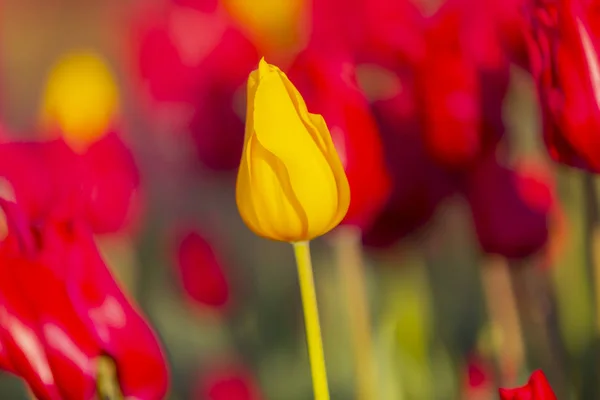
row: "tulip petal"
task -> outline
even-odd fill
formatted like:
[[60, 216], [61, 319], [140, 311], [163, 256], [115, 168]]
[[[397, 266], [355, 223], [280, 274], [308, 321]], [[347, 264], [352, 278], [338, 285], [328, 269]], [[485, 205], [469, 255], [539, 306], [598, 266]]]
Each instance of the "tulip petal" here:
[[260, 216], [271, 237], [278, 237], [285, 241], [291, 241], [295, 238], [306, 236], [308, 232], [308, 221], [307, 216], [292, 187], [288, 170], [281, 160], [262, 146], [257, 140], [254, 135], [249, 143], [252, 150], [250, 177], [253, 184], [253, 190], [261, 194], [253, 197], [256, 213]]
[[[285, 83], [280, 70], [261, 61], [259, 68], [259, 81], [254, 100], [254, 108], [253, 119], [257, 141], [269, 152], [279, 159], [289, 175], [289, 182], [294, 193], [285, 194], [289, 199], [297, 197], [310, 222], [308, 229], [308, 237], [312, 237], [325, 233], [339, 223], [345, 214], [349, 205], [349, 188], [342, 166], [322, 117], [309, 114], [303, 100], [297, 96], [289, 96], [289, 89], [293, 85]], [[338, 173], [341, 178], [336, 180]]]

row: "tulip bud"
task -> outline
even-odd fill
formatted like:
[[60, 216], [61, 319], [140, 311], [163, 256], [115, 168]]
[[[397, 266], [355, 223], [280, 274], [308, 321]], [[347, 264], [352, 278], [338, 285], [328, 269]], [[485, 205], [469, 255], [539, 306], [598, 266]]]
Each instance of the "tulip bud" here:
[[342, 223], [364, 228], [368, 226], [377, 212], [382, 208], [388, 197], [391, 185], [390, 178], [385, 164], [383, 148], [377, 126], [364, 94], [357, 86], [355, 74], [355, 67], [348, 54], [318, 51], [313, 48], [306, 50], [299, 55], [289, 71], [289, 75], [301, 90], [308, 105], [312, 108], [320, 110], [330, 129], [333, 140], [344, 167], [352, 195], [349, 209]]
[[274, 240], [292, 242], [309, 240], [324, 234], [337, 226], [347, 213], [350, 201], [349, 184], [325, 121], [321, 115], [309, 113], [301, 95], [281, 70], [262, 59], [257, 70], [251, 73], [248, 82], [248, 98], [246, 126], [243, 152], [237, 180], [236, 200], [241, 217], [251, 230], [260, 236]]
[[541, 370], [533, 372], [527, 384], [521, 387], [512, 389], [499, 389], [500, 400], [517, 400], [521, 399], [538, 400], [556, 400], [556, 397], [544, 374]]
[[104, 134], [111, 125], [119, 107], [119, 95], [117, 87], [110, 72], [103, 59], [93, 52], [74, 52], [63, 57], [54, 67], [49, 75], [43, 99], [41, 114], [41, 124], [44, 131], [60, 130], [67, 142], [76, 147], [90, 143]]

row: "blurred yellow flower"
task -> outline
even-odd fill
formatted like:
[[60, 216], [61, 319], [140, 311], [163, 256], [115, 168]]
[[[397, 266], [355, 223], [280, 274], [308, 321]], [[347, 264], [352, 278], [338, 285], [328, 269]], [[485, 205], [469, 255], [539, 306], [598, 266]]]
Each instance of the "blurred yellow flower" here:
[[59, 129], [67, 142], [74, 147], [81, 147], [94, 141], [107, 132], [113, 122], [119, 108], [119, 92], [110, 70], [102, 57], [93, 52], [84, 51], [70, 53], [62, 57], [53, 67], [48, 77], [40, 111], [41, 126], [44, 131], [51, 131]]
[[302, 25], [303, 10], [307, 4], [306, 0], [225, 0], [224, 4], [230, 15], [241, 24], [258, 44], [263, 52], [273, 48], [285, 50], [295, 46], [306, 29]]
[[301, 95], [283, 72], [262, 59], [257, 70], [251, 73], [248, 82], [248, 99], [244, 147], [237, 180], [236, 200], [241, 217], [251, 230], [260, 236], [279, 241], [296, 242], [309, 240], [326, 233], [338, 225], [347, 212], [350, 201], [350, 189], [342, 164], [333, 144], [330, 133], [322, 116], [309, 113]]

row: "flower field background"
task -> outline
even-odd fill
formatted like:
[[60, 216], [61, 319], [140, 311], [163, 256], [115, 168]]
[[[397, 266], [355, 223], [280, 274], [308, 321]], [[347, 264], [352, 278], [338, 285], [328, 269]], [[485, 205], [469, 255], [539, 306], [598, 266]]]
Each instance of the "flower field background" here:
[[[600, 399], [600, 238], [596, 173], [600, 172], [599, 32], [594, 1], [572, 0], [278, 0], [3, 0], [0, 4], [0, 197], [7, 200], [0, 228], [0, 399], [80, 399], [90, 385], [101, 385], [99, 355], [108, 355], [117, 365], [113, 376], [126, 398], [187, 400], [306, 400], [314, 397], [298, 279], [291, 244], [262, 239], [245, 226], [236, 203], [236, 182], [244, 141], [248, 77], [263, 57], [283, 70], [306, 102], [309, 112], [324, 117], [349, 183], [351, 205], [340, 226], [310, 242], [331, 399], [342, 400], [498, 400], [498, 389], [522, 386], [534, 370], [542, 369], [559, 399]], [[43, 349], [24, 343], [12, 317], [31, 327]], [[95, 256], [92, 237], [121, 290], [114, 286]], [[47, 325], [61, 326], [69, 340], [60, 342], [47, 333]], [[51, 385], [34, 359], [41, 354], [51, 368]], [[118, 313], [103, 306], [116, 297]], [[32, 263], [28, 245], [41, 253]]]

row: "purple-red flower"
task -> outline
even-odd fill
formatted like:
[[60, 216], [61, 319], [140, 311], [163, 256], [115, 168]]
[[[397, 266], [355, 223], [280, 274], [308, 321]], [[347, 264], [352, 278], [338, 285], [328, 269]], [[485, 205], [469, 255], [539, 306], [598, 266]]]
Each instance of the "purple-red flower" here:
[[521, 387], [512, 389], [499, 389], [500, 400], [555, 400], [557, 399], [542, 370], [538, 370], [533, 372], [527, 384]]
[[121, 290], [101, 258], [91, 232], [82, 220], [66, 214], [50, 216], [32, 225], [26, 213], [17, 204], [1, 201], [9, 226], [7, 237], [0, 244], [1, 274], [0, 307], [0, 340], [3, 350], [2, 367], [24, 379], [38, 399], [92, 399], [96, 391], [97, 363], [100, 356], [109, 356], [115, 361], [119, 384], [125, 397], [151, 400], [164, 398], [168, 384], [168, 372], [163, 352], [151, 328]]
[[600, 67], [598, 53], [600, 46], [600, 27], [594, 3], [578, 0], [537, 0], [530, 10], [531, 19], [530, 41], [532, 70], [537, 83], [544, 119], [544, 136], [550, 156], [556, 161], [570, 166], [588, 170], [596, 173], [600, 172], [600, 92], [597, 87], [600, 76]]

